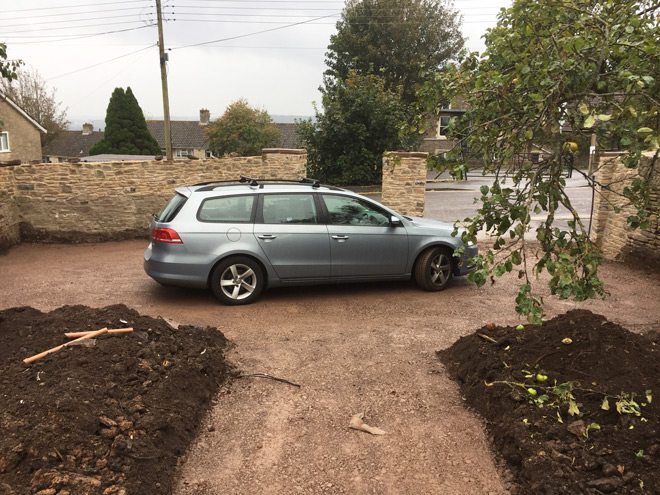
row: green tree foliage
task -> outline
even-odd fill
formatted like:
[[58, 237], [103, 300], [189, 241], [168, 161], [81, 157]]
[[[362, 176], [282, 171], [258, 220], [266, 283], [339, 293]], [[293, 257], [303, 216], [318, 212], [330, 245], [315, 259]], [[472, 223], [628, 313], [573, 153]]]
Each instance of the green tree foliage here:
[[90, 150], [90, 155], [109, 154], [160, 155], [161, 150], [157, 142], [148, 131], [143, 113], [130, 87], [125, 90], [116, 87], [112, 94], [106, 113], [104, 138], [93, 146]]
[[22, 64], [22, 60], [7, 60], [7, 47], [5, 43], [0, 43], [0, 79], [5, 79], [11, 81], [17, 77], [16, 71]]
[[[459, 67], [451, 68], [426, 89], [431, 104], [456, 94], [463, 96], [469, 109], [464, 120], [456, 125], [456, 136], [484, 161], [486, 172], [497, 174], [493, 185], [481, 187], [481, 205], [475, 217], [468, 220], [465, 238], [475, 240], [478, 232], [485, 231], [494, 237], [494, 245], [481, 256], [471, 279], [479, 284], [485, 283], [489, 275], [497, 276], [516, 270], [522, 282], [517, 299], [517, 310], [534, 322], [542, 318], [542, 300], [532, 289], [532, 276], [546, 270], [550, 276], [550, 291], [560, 297], [578, 300], [604, 295], [603, 285], [597, 274], [602, 255], [590, 239], [588, 228], [572, 206], [565, 190], [566, 184], [562, 174], [571, 156], [565, 143], [596, 133], [600, 142], [623, 150], [626, 165], [639, 173], [623, 194], [638, 212], [627, 219], [631, 227], [643, 225], [648, 215], [647, 184], [657, 162], [659, 138], [660, 51], [657, 2], [630, 0], [515, 0], [511, 8], [501, 11], [498, 24], [485, 35], [486, 50], [482, 57], [472, 53]], [[539, 163], [519, 159], [533, 143], [542, 142], [552, 155]], [[554, 225], [555, 215], [567, 213], [572, 217], [566, 230]], [[651, 150], [650, 162], [640, 168], [640, 155], [645, 150]], [[538, 241], [538, 250], [534, 256], [526, 244], [532, 236]], [[531, 215], [543, 218], [541, 224], [532, 230]], [[595, 188], [599, 180], [578, 170]], [[570, 138], [561, 130], [572, 129]]]
[[408, 105], [416, 101], [416, 90], [426, 78], [459, 53], [464, 43], [460, 30], [460, 15], [443, 2], [436, 0], [349, 0], [337, 25], [337, 33], [332, 35], [326, 56], [326, 89], [330, 88], [334, 83], [345, 80], [351, 71], [363, 74], [380, 74], [384, 79], [387, 90], [401, 91], [402, 101]]
[[310, 174], [314, 177], [330, 183], [359, 185], [379, 183], [381, 179], [383, 151], [403, 149], [408, 144], [399, 132], [407, 118], [398, 93], [385, 89], [385, 80], [375, 75], [360, 75], [352, 71], [346, 80], [338, 81], [333, 91], [323, 94], [324, 113], [316, 112], [315, 120], [299, 122], [298, 133], [308, 152]]
[[247, 101], [243, 99], [239, 99], [228, 106], [224, 114], [208, 126], [207, 133], [210, 140], [209, 145], [214, 154], [219, 155], [234, 153], [240, 156], [247, 156], [260, 155], [263, 148], [277, 146], [280, 140], [280, 131], [273, 123], [271, 118], [266, 111], [250, 107]]
[[14, 80], [0, 79], [0, 91], [13, 100], [34, 119], [47, 130], [47, 134], [42, 135], [42, 144], [47, 144], [62, 130], [66, 129], [69, 123], [67, 119], [66, 110], [61, 108], [61, 103], [56, 100], [54, 90], [50, 89], [40, 74], [37, 70], [19, 69]]

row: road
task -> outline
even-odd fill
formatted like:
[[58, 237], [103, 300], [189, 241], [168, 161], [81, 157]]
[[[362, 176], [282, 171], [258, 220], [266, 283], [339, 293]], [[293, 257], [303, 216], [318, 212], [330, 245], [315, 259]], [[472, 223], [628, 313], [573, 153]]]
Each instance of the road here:
[[[480, 196], [479, 188], [483, 185], [492, 186], [494, 177], [471, 176], [467, 181], [456, 182], [450, 181], [427, 183], [426, 202], [424, 217], [451, 222], [470, 217], [475, 214], [481, 202], [474, 203]], [[589, 225], [592, 197], [592, 190], [582, 176], [575, 174], [572, 179], [566, 179], [566, 192], [573, 206], [583, 221], [586, 229]], [[569, 211], [562, 207], [555, 216], [556, 226], [564, 229], [568, 228], [567, 221], [573, 219]], [[534, 228], [546, 217], [540, 214], [532, 216], [532, 231], [528, 234], [527, 238], [535, 238]], [[374, 199], [380, 200], [380, 194], [364, 194]], [[503, 186], [511, 186], [511, 182], [507, 181]], [[484, 234], [479, 238], [486, 238]]]

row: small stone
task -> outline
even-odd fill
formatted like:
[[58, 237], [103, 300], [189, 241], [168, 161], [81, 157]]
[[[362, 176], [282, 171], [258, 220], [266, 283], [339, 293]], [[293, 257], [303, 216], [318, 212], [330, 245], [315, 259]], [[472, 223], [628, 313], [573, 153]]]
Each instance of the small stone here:
[[567, 430], [574, 435], [580, 437], [585, 437], [586, 430], [586, 426], [583, 420], [577, 420], [567, 425]]
[[604, 493], [611, 493], [618, 489], [624, 482], [619, 478], [613, 477], [609, 477], [607, 478], [602, 478], [588, 482], [587, 487], [594, 488]]
[[617, 475], [618, 471], [615, 465], [609, 463], [605, 463], [602, 467], [602, 471], [603, 475], [608, 477]]

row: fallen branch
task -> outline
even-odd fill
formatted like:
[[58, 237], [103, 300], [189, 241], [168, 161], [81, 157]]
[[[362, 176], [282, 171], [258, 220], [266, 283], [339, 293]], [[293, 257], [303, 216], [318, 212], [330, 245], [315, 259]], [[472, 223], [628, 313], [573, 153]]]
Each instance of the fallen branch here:
[[385, 435], [387, 432], [379, 428], [371, 426], [367, 424], [363, 421], [364, 413], [359, 413], [352, 416], [349, 424], [349, 428], [362, 431], [367, 432], [373, 435]]
[[[63, 335], [70, 338], [77, 338], [82, 337], [94, 332], [95, 331], [81, 331], [77, 332], [67, 332]], [[133, 327], [128, 328], [114, 329], [108, 329], [107, 332], [109, 334], [122, 334], [129, 333], [133, 332]]]
[[69, 342], [65, 343], [24, 359], [23, 362], [26, 364], [30, 364], [50, 354], [55, 353], [66, 347], [70, 346], [78, 342], [99, 336], [103, 334], [107, 333], [108, 329], [104, 328], [99, 330], [91, 332], [84, 336], [78, 338]]
[[256, 377], [260, 378], [264, 378], [274, 380], [283, 383], [288, 384], [295, 387], [299, 388], [302, 386], [293, 382], [264, 373], [253, 373], [251, 374], [241, 374], [236, 376], [236, 378]]

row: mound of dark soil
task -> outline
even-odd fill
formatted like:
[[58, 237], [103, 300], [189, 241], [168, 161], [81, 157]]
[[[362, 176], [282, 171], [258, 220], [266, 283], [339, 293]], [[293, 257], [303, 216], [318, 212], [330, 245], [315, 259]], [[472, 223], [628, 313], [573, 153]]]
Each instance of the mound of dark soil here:
[[635, 334], [588, 311], [576, 310], [557, 317], [539, 326], [526, 326], [523, 331], [510, 327], [485, 327], [458, 341], [450, 348], [437, 353], [459, 384], [467, 403], [485, 419], [496, 449], [506, 461], [520, 487], [520, 494], [660, 494], [660, 347], [649, 338]]
[[[143, 316], [121, 304], [100, 309], [69, 305], [46, 314], [27, 306], [0, 311], [0, 495], [37, 493], [45, 495], [112, 494], [170, 494], [176, 463], [196, 433], [200, 421], [220, 383], [227, 377], [228, 369], [223, 356], [226, 340], [217, 329], [184, 326], [174, 329], [164, 320]], [[128, 327], [136, 330], [128, 335], [102, 335], [88, 345], [67, 347], [28, 366], [23, 364], [22, 359], [68, 341], [63, 332]]]

